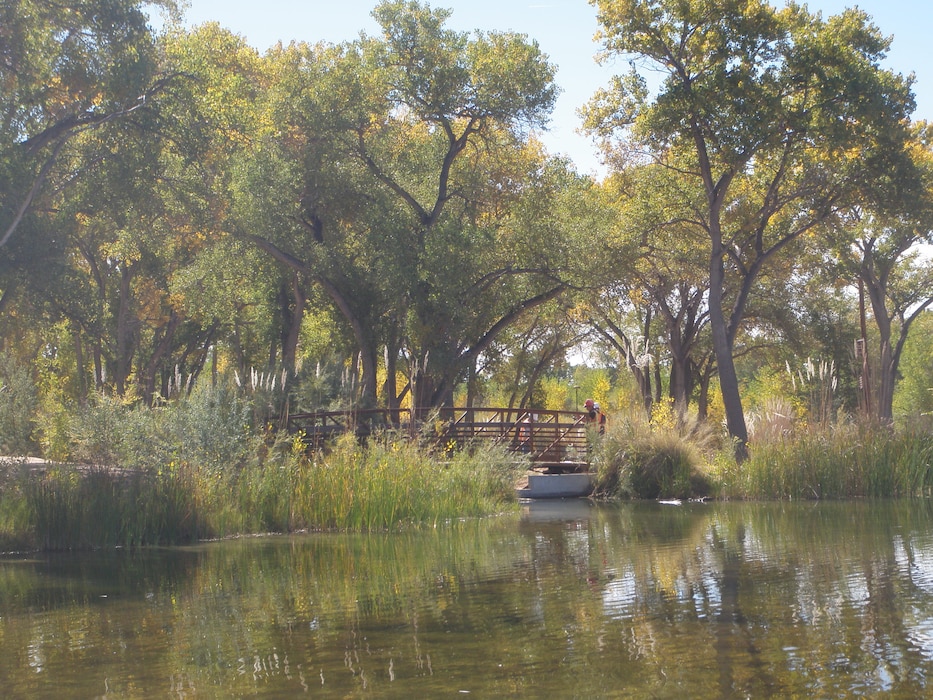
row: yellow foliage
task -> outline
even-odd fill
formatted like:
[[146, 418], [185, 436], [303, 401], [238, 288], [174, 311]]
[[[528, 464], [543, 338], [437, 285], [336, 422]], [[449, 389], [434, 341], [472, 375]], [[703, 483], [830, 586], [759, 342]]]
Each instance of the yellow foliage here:
[[[396, 372], [396, 393], [407, 384], [408, 380], [406, 376], [401, 372]], [[400, 403], [400, 407], [411, 409], [412, 407], [412, 396], [410, 392], [408, 392]]]
[[721, 425], [725, 420], [725, 411], [720, 388], [718, 382], [713, 381], [710, 385], [708, 392], [708, 397], [707, 418], [710, 425]]
[[546, 410], [564, 410], [570, 397], [570, 389], [567, 384], [556, 379], [549, 378], [541, 382], [545, 397], [545, 404], [543, 408]]
[[650, 419], [651, 429], [653, 433], [669, 433], [674, 432], [677, 428], [677, 415], [674, 409], [674, 403], [672, 399], [667, 399], [657, 403], [652, 406]]
[[148, 321], [151, 326], [156, 327], [168, 322], [169, 315], [166, 303], [168, 299], [164, 290], [153, 280], [143, 277], [138, 280], [136, 290], [140, 316]]
[[595, 379], [592, 390], [592, 398], [598, 403], [604, 411], [607, 409], [611, 390], [612, 388], [608, 376], [601, 372]]

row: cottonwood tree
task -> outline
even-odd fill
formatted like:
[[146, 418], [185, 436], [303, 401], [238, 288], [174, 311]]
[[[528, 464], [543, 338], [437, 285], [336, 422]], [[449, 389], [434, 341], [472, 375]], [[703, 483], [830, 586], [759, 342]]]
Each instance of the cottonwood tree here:
[[[223, 31], [206, 31], [190, 35], [175, 31], [163, 37], [158, 48], [161, 68], [177, 77], [163, 87], [158, 103], [74, 136], [58, 159], [62, 167], [81, 172], [81, 178], [56, 196], [55, 225], [60, 238], [66, 239], [69, 251], [64, 263], [73, 276], [85, 282], [67, 290], [78, 303], [65, 299], [60, 302], [63, 315], [74, 325], [78, 375], [84, 375], [81, 359], [91, 359], [97, 388], [108, 385], [121, 397], [131, 392], [145, 400], [167, 396], [177, 373], [189, 384], [203, 370], [211, 347], [219, 342], [230, 321], [227, 316], [207, 314], [221, 305], [206, 302], [207, 285], [194, 280], [199, 263], [222, 260], [221, 235], [222, 211], [226, 208], [221, 185], [229, 134], [220, 136], [233, 106], [216, 100], [216, 93], [206, 89], [204, 66], [209, 65], [219, 74], [249, 77], [249, 56], [232, 51]], [[224, 57], [221, 63], [204, 60], [211, 51]], [[242, 94], [241, 104], [249, 104], [248, 95]], [[263, 277], [252, 274], [250, 282]]]
[[[591, 317], [597, 330], [622, 354], [641, 391], [644, 405], [649, 412], [662, 396], [662, 365], [667, 367], [668, 394], [680, 416], [687, 410], [695, 389], [702, 388], [703, 370], [708, 361], [708, 342], [704, 343], [709, 317], [707, 302], [708, 278], [704, 271], [700, 230], [696, 225], [695, 194], [681, 175], [661, 166], [632, 164], [603, 184], [615, 193], [618, 217], [612, 230], [612, 253], [609, 257], [618, 274], [621, 260], [625, 271], [594, 305]], [[638, 316], [637, 329], [620, 319], [608, 303], [618, 305], [618, 311]]]
[[557, 204], [560, 197], [578, 197], [587, 185], [559, 161], [549, 161], [529, 134], [543, 125], [556, 96], [552, 68], [535, 44], [514, 33], [460, 33], [444, 27], [450, 13], [413, 2], [386, 2], [374, 9], [383, 34], [336, 47], [297, 45], [274, 50], [270, 56], [277, 77], [270, 85], [270, 124], [276, 124], [243, 171], [241, 226], [262, 248], [324, 289], [350, 328], [360, 350], [364, 403], [375, 404], [377, 365], [384, 360], [389, 381], [383, 388], [389, 406], [399, 400], [394, 384], [397, 368], [407, 374], [414, 407], [427, 407], [450, 403], [454, 385], [497, 336], [528, 311], [559, 296], [567, 286], [564, 271], [574, 240], [569, 224], [570, 205]]
[[259, 142], [267, 126], [260, 104], [273, 77], [258, 52], [240, 37], [212, 22], [187, 31], [175, 30], [165, 38], [166, 64], [188, 78], [173, 85], [166, 101], [167, 118], [177, 129], [172, 141], [177, 170], [184, 172], [191, 196], [190, 207], [197, 214], [196, 235], [203, 243], [189, 264], [172, 276], [170, 289], [188, 318], [214, 330], [215, 352], [227, 353], [241, 377], [254, 369], [294, 376], [299, 331], [309, 295], [308, 282], [292, 270], [284, 270], [236, 234], [237, 222], [234, 212], [245, 169], [255, 164], [267, 166]]
[[[825, 19], [794, 3], [779, 11], [763, 0], [595, 0], [601, 27], [600, 37], [607, 54], [631, 59], [632, 70], [595, 97], [586, 113], [587, 125], [610, 145], [633, 150], [692, 179], [703, 204], [695, 223], [705, 237], [708, 257], [710, 326], [728, 427], [739, 459], [746, 457], [748, 436], [734, 359], [735, 342], [760, 273], [794, 241], [857, 200], [863, 183], [886, 175], [904, 159], [909, 116], [914, 106], [909, 79], [880, 67], [890, 43], [859, 9]], [[659, 71], [661, 82], [653, 96], [638, 69]]]
[[913, 417], [923, 416], [929, 419], [933, 414], [933, 348], [928, 339], [933, 336], [933, 312], [929, 309], [915, 320], [909, 339], [905, 345], [899, 364], [901, 375], [895, 396], [895, 414]]
[[55, 171], [61, 155], [75, 135], [141, 110], [163, 88], [168, 77], [158, 77], [156, 52], [143, 5], [160, 6], [174, 12], [176, 4], [171, 0], [143, 3], [138, 0], [64, 0], [58, 3], [41, 0], [10, 0], [0, 5], [0, 85], [0, 207], [0, 248], [7, 245], [47, 191], [63, 187], [81, 171], [71, 168]]
[[933, 265], [923, 248], [933, 243], [933, 132], [927, 123], [916, 125], [910, 151], [918, 177], [892, 178], [867, 185], [873, 204], [850, 209], [831, 235], [833, 245], [830, 250], [837, 271], [845, 279], [858, 282], [869, 302], [877, 337], [876, 374], [873, 378], [874, 400], [870, 408], [873, 416], [884, 425], [893, 422], [894, 396], [900, 361], [911, 325], [933, 304]]

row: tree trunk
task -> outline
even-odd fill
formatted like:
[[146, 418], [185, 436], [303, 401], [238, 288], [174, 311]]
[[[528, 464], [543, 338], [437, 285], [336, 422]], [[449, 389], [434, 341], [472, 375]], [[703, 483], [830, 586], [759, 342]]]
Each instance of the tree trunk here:
[[82, 340], [79, 332], [76, 328], [73, 332], [73, 336], [75, 347], [76, 371], [78, 398], [80, 404], [85, 405], [88, 397], [88, 391], [87, 380], [85, 372], [85, 364]]
[[708, 418], [709, 396], [709, 387], [712, 376], [712, 372], [708, 371], [700, 374], [698, 383], [699, 387], [697, 399], [697, 416], [699, 422], [706, 422]]
[[287, 373], [287, 381], [294, 377], [296, 371], [297, 353], [303, 316], [307, 300], [306, 292], [302, 286], [299, 275], [294, 273], [291, 280], [291, 298], [286, 297], [283, 307], [282, 360], [283, 367]]
[[122, 397], [126, 391], [126, 383], [131, 371], [132, 361], [135, 350], [135, 342], [137, 319], [132, 318], [131, 309], [131, 284], [135, 271], [132, 265], [125, 264], [121, 268], [121, 276], [119, 288], [119, 307], [117, 318], [115, 358], [115, 373], [114, 380], [117, 394]]
[[710, 267], [710, 285], [709, 298], [711, 331], [728, 431], [734, 443], [734, 452], [736, 460], [741, 463], [748, 457], [748, 437], [730, 339], [723, 309], [724, 271], [720, 247], [714, 244]]
[[424, 420], [430, 410], [434, 386], [433, 377], [422, 367], [416, 367], [412, 374], [411, 383], [412, 390], [411, 394], [412, 406], [412, 415], [415, 420], [420, 421]]
[[[181, 320], [179, 315], [173, 309], [168, 323], [160, 330], [161, 336], [156, 344], [139, 380], [145, 404], [151, 406], [156, 393], [156, 376], [163, 365], [164, 360], [171, 355], [172, 346], [177, 328]], [[180, 391], [182, 387], [175, 387]]]
[[[672, 353], [669, 387], [669, 394], [678, 415], [682, 417], [688, 409], [692, 385], [689, 375], [690, 371], [690, 360], [688, 356], [684, 356], [680, 353]], [[675, 344], [671, 343], [671, 350]]]
[[384, 349], [384, 362], [386, 370], [386, 379], [383, 386], [383, 394], [386, 407], [395, 421], [395, 412], [399, 407], [399, 398], [396, 384], [397, 374], [398, 349], [390, 349], [388, 343]]
[[[15, 288], [14, 284], [12, 282], [8, 282], [7, 286], [4, 290], [2, 294], [0, 294], [0, 316], [6, 313], [6, 311], [13, 297], [13, 292]], [[0, 349], [3, 349], [2, 343], [4, 339], [0, 338]]]
[[467, 389], [466, 408], [473, 408], [476, 399], [477, 391], [477, 382], [476, 359], [470, 362], [468, 369]]
[[103, 355], [99, 337], [93, 347], [93, 354], [95, 378], [95, 388], [98, 392], [102, 391], [105, 384]]
[[893, 399], [897, 368], [892, 350], [891, 340], [892, 336], [892, 325], [885, 298], [886, 291], [884, 282], [874, 275], [871, 256], [866, 251], [861, 274], [862, 278], [865, 283], [879, 337], [879, 368], [877, 382], [877, 391], [875, 403], [875, 416], [881, 425], [890, 425], [893, 421]]
[[887, 338], [882, 340], [880, 350], [880, 364], [878, 384], [878, 392], [876, 404], [877, 408], [877, 418], [882, 425], [891, 425], [893, 421], [893, 400], [897, 369], [893, 359], [893, 355], [890, 343], [890, 329]]

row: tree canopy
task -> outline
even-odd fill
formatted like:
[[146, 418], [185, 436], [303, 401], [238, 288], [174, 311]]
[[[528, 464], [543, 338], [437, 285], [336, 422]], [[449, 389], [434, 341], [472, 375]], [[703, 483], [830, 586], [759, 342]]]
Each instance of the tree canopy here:
[[911, 176], [907, 155], [910, 114], [914, 106], [909, 79], [884, 69], [879, 64], [890, 43], [864, 13], [853, 9], [827, 19], [793, 3], [780, 10], [761, 0], [596, 0], [603, 44], [609, 54], [619, 54], [659, 71], [663, 81], [653, 96], [636, 67], [595, 98], [588, 111], [587, 124], [596, 133], [690, 178], [699, 203], [691, 221], [707, 238], [710, 326], [729, 431], [743, 455], [748, 437], [734, 360], [736, 338], [762, 271], [796, 242], [866, 195], [868, 183], [890, 182], [894, 188]]
[[[557, 97], [556, 68], [532, 37], [510, 32], [451, 30], [451, 11], [412, 1], [385, 1], [372, 10], [379, 30], [340, 44], [297, 42], [260, 51], [215, 22], [188, 28], [171, 18], [158, 34], [147, 25], [148, 4], [127, 0], [8, 1], [0, 7], [0, 351], [31, 364], [33, 378], [56, 402], [81, 404], [98, 392], [155, 404], [221, 373], [271, 377], [302, 408], [371, 407], [429, 409], [462, 401], [500, 401], [510, 406], [574, 407], [582, 387], [620, 408], [695, 410], [701, 419], [724, 417], [740, 458], [750, 438], [745, 413], [773, 375], [813, 350], [849, 373], [834, 409], [855, 411], [855, 385], [864, 384], [861, 407], [888, 424], [905, 404], [894, 400], [902, 357], [917, 367], [924, 353], [908, 340], [912, 328], [925, 328], [932, 303], [930, 258], [921, 253], [933, 230], [930, 126], [912, 122], [912, 80], [882, 67], [890, 42], [860, 9], [825, 18], [794, 2], [780, 9], [763, 0], [596, 0], [603, 51], [630, 66], [582, 108], [583, 124], [600, 146], [609, 174], [599, 182], [545, 149], [539, 140]], [[168, 0], [156, 4], [178, 20], [180, 8]]]

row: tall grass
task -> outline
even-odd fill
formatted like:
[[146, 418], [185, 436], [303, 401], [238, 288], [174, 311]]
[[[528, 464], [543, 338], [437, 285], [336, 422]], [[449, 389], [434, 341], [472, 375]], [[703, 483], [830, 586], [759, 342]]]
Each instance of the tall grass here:
[[506, 452], [491, 447], [439, 457], [415, 443], [386, 434], [362, 447], [349, 435], [325, 452], [309, 457], [300, 441], [285, 437], [267, 440], [260, 436], [240, 436], [242, 460], [223, 467], [205, 458], [197, 463], [177, 459], [178, 451], [167, 451], [160, 465], [150, 452], [134, 469], [72, 466], [56, 466], [38, 471], [6, 470], [4, 494], [0, 500], [0, 543], [4, 550], [25, 547], [55, 549], [176, 544], [241, 534], [309, 530], [358, 531], [389, 531], [493, 513], [515, 499], [514, 483], [520, 468]]
[[21, 460], [0, 460], [0, 551], [11, 551], [25, 549], [32, 541], [24, 537], [24, 533], [28, 532], [30, 527], [30, 516], [22, 486], [28, 482], [29, 470], [25, 462]]
[[338, 442], [336, 448], [302, 470], [296, 486], [293, 513], [294, 522], [310, 528], [368, 530], [382, 530], [491, 513], [506, 501], [514, 499], [514, 483], [518, 475], [513, 460], [503, 451], [484, 447], [476, 452], [459, 451], [443, 462], [409, 441], [390, 439], [371, 442], [365, 449], [346, 436]]
[[720, 472], [722, 494], [727, 497], [742, 498], [820, 499], [922, 497], [933, 495], [933, 433], [912, 430], [896, 431], [875, 426], [843, 425], [831, 430], [804, 431], [792, 438], [786, 437], [752, 444], [749, 460], [740, 466], [724, 464]]
[[26, 515], [26, 526], [18, 532], [18, 541], [47, 550], [78, 549], [119, 546], [139, 546], [190, 542], [208, 534], [210, 529], [197, 505], [197, 491], [190, 475], [183, 470], [158, 474], [130, 473], [101, 469], [83, 470], [73, 466], [55, 466], [41, 473], [33, 473], [21, 485]]
[[597, 496], [646, 499], [695, 497], [708, 495], [712, 488], [707, 472], [707, 456], [712, 454], [717, 443], [709, 429], [676, 413], [671, 405], [663, 404], [656, 407], [649, 420], [640, 411], [626, 415], [614, 416], [606, 435], [592, 445], [593, 461], [597, 474], [595, 492]]
[[731, 451], [718, 443], [715, 434], [693, 423], [678, 421], [659, 408], [649, 420], [637, 413], [614, 418], [608, 434], [594, 446], [594, 465], [597, 469], [597, 496], [646, 499], [709, 496], [737, 499], [808, 499], [904, 498], [933, 496], [933, 432], [920, 426], [897, 430], [864, 423], [794, 425], [787, 420], [788, 411], [778, 406], [769, 414], [762, 414], [756, 422], [748, 460], [737, 465]]

